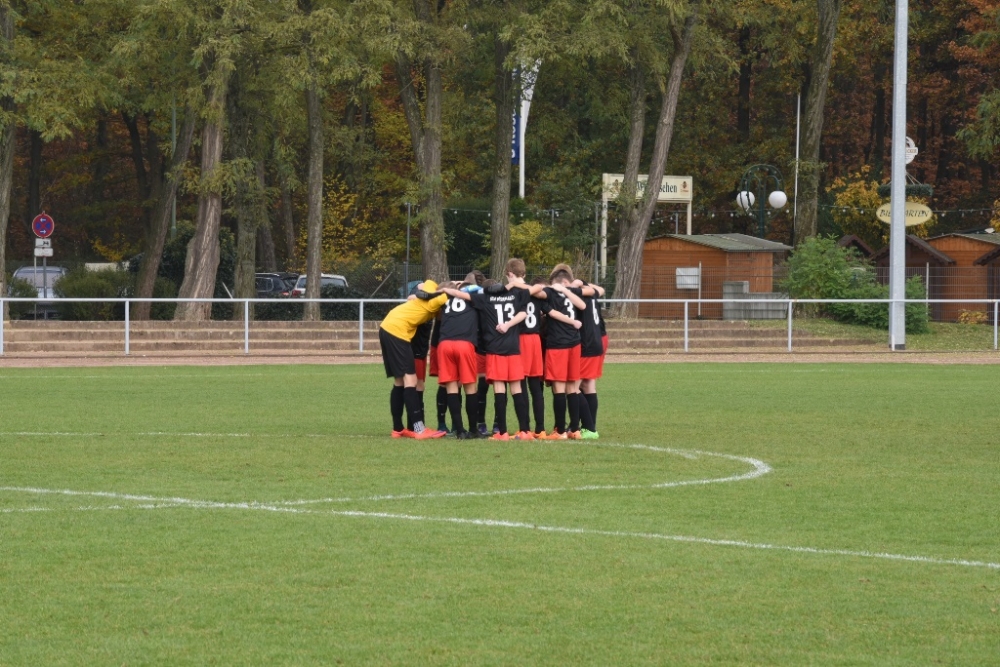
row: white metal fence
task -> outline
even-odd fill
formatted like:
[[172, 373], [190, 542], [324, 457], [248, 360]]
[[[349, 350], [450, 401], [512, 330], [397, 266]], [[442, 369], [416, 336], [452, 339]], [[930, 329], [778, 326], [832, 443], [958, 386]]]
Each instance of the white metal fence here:
[[[697, 314], [703, 305], [712, 304], [738, 308], [755, 309], [762, 303], [774, 304], [772, 308], [780, 308], [785, 311], [787, 322], [787, 351], [793, 352], [793, 322], [795, 306], [810, 304], [880, 304], [888, 306], [899, 303], [929, 307], [935, 304], [949, 304], [978, 305], [992, 313], [993, 349], [1000, 350], [1000, 300], [971, 300], [909, 299], [901, 302], [888, 299], [845, 300], [841, 299], [754, 299], [613, 299], [601, 300], [606, 307], [622, 304], [670, 304], [683, 307], [684, 352], [690, 351], [690, 322], [692, 314]], [[288, 304], [290, 299], [179, 299], [89, 298], [60, 298], [59, 301], [67, 303], [83, 303], [124, 304], [124, 355], [131, 354], [130, 334], [131, 330], [130, 310], [132, 304], [138, 302], [163, 303], [191, 303], [224, 304], [243, 308], [244, 354], [250, 354], [251, 304], [273, 303]], [[295, 304], [313, 303], [326, 304], [356, 304], [358, 309], [358, 351], [363, 353], [365, 340], [365, 304], [400, 304], [402, 299], [294, 299]], [[20, 303], [31, 304], [43, 302], [51, 304], [53, 299], [0, 297], [0, 314], [4, 313], [6, 305]], [[0, 357], [4, 354], [6, 320], [0, 315]], [[890, 347], [895, 350], [895, 341], [891, 340]]]

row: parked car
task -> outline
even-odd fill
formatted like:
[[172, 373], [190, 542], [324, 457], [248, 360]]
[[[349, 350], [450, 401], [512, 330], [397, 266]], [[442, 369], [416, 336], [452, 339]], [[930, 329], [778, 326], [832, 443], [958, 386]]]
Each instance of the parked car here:
[[[15, 270], [12, 278], [26, 281], [37, 289], [37, 298], [48, 299], [55, 299], [54, 285], [69, 272], [65, 267], [52, 266], [44, 267], [25, 266]], [[37, 303], [37, 311], [33, 307], [32, 312], [36, 313], [36, 317], [47, 319], [57, 314], [54, 301], [43, 301]]]
[[257, 273], [255, 276], [255, 283], [256, 293], [258, 298], [276, 298], [287, 297], [291, 295], [291, 291], [294, 287], [299, 274], [287, 273]]
[[[344, 276], [335, 274], [321, 274], [321, 289], [328, 287], [336, 287], [345, 289], [349, 288], [347, 280]], [[294, 288], [289, 296], [296, 297], [304, 297], [305, 293], [307, 277], [306, 274], [302, 274], [298, 278]]]

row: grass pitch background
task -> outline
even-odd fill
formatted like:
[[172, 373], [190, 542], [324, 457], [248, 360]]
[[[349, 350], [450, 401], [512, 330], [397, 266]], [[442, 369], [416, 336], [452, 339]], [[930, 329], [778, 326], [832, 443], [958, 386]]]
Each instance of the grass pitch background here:
[[[0, 664], [539, 664], [996, 665], [1000, 654], [1000, 569], [664, 540], [642, 534], [1000, 563], [1000, 419], [995, 408], [997, 370], [986, 366], [689, 364], [609, 366], [600, 387], [599, 443], [512, 443], [389, 440], [388, 385], [376, 366], [0, 370], [0, 487], [113, 493], [157, 500], [0, 490]], [[626, 446], [635, 444], [752, 457], [774, 468], [757, 480], [657, 489], [652, 485], [745, 474], [751, 467], [729, 458], [682, 456]], [[371, 496], [590, 486], [636, 486], [632, 489], [371, 500]], [[439, 519], [503, 521], [584, 530], [579, 534], [370, 516], [371, 512]], [[234, 505], [331, 498], [355, 500], [291, 506], [296, 514]], [[170, 498], [211, 501], [213, 505], [163, 507]]]

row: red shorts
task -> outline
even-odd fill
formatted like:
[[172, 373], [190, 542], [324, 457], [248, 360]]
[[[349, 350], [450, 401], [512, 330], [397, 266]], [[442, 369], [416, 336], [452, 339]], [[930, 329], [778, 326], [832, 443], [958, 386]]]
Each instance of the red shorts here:
[[429, 365], [428, 374], [433, 377], [437, 377], [438, 375], [437, 350], [437, 346], [431, 346], [429, 349]]
[[473, 384], [477, 382], [477, 364], [475, 346], [467, 341], [442, 341], [437, 348], [438, 358], [438, 383], [459, 382], [463, 384]]
[[519, 382], [525, 378], [521, 356], [517, 355], [504, 356], [488, 354], [486, 356], [487, 369], [486, 376], [488, 381]]
[[522, 366], [526, 377], [542, 377], [544, 368], [541, 344], [541, 336], [536, 334], [520, 335], [520, 346]]
[[581, 345], [578, 344], [572, 348], [564, 349], [548, 349], [545, 353], [545, 369], [544, 380], [552, 382], [572, 382], [580, 379], [580, 361]]
[[602, 336], [603, 351], [606, 356], [607, 352], [609, 344], [609, 339], [607, 334], [606, 334]]
[[481, 376], [485, 375], [487, 371], [486, 355], [477, 355], [477, 374]]
[[594, 357], [582, 357], [580, 360], [580, 378], [587, 380], [595, 380], [602, 377], [604, 361], [603, 355]]
[[416, 358], [414, 364], [415, 362], [416, 377], [417, 375], [418, 380], [423, 381], [426, 379], [427, 363], [426, 359]]

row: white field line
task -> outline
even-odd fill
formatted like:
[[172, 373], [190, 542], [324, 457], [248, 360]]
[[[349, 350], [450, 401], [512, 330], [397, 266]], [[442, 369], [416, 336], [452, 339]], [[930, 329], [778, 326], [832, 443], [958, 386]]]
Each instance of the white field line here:
[[[89, 492], [12, 487], [0, 487], [0, 492], [22, 492], [26, 493], [109, 498], [144, 501], [149, 504], [131, 509], [146, 509], [181, 506], [196, 509], [228, 509], [261, 511], [299, 515], [317, 515], [449, 524], [467, 526], [538, 531], [544, 533], [658, 541], [826, 556], [834, 556], [916, 563], [932, 565], [969, 567], [1000, 570], [1000, 563], [962, 559], [949, 559], [871, 551], [792, 546], [734, 540], [726, 540], [689, 536], [642, 532], [616, 531], [572, 527], [550, 526], [521, 522], [487, 519], [472, 519], [453, 517], [439, 517], [379, 512], [315, 510], [257, 503], [233, 503], [171, 498], [158, 499], [149, 497], [105, 492]], [[107, 507], [78, 507], [75, 511], [126, 509], [118, 505]], [[38, 511], [40, 508], [30, 508], [25, 511]]]
[[527, 494], [547, 494], [577, 492], [660, 489], [737, 482], [755, 479], [770, 473], [773, 469], [763, 461], [751, 458], [694, 450], [683, 450], [635, 444], [589, 443], [581, 445], [574, 441], [574, 445], [589, 447], [609, 447], [613, 448], [642, 450], [681, 456], [692, 460], [702, 457], [714, 457], [747, 464], [753, 468], [747, 473], [716, 478], [666, 482], [641, 485], [588, 485], [572, 487], [542, 487], [485, 491], [464, 491], [436, 492], [421, 494], [391, 494], [354, 498], [349, 497], [306, 500], [284, 501], [273, 503], [282, 506], [299, 506], [312, 504], [389, 501], [406, 500], [508, 496]]

